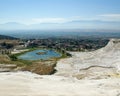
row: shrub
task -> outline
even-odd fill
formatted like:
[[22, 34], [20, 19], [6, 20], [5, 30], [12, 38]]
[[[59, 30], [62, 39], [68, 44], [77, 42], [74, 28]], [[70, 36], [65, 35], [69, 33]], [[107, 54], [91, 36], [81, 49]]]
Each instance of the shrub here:
[[14, 55], [10, 55], [10, 57], [12, 61], [16, 61], [17, 59], [18, 58]]

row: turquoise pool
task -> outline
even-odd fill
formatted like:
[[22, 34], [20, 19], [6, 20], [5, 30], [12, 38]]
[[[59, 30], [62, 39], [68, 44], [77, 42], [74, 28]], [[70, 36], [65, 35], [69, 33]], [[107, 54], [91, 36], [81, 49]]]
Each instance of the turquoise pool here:
[[[19, 56], [18, 55], [18, 59], [27, 60], [42, 60], [40, 59], [44, 60], [47, 60], [51, 58], [57, 57], [61, 57], [61, 54], [58, 53], [53, 50], [33, 50], [35, 51], [28, 52]], [[35, 53], [40, 53], [38, 52], [45, 52], [45, 54], [37, 54]]]

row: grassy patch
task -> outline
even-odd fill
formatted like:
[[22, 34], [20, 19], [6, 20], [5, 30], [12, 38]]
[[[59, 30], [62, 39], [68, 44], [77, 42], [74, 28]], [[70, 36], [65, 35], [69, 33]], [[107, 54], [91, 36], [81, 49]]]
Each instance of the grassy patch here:
[[12, 61], [9, 57], [8, 55], [0, 55], [0, 64], [15, 64], [19, 66], [23, 66], [24, 64], [22, 62], [16, 61]]

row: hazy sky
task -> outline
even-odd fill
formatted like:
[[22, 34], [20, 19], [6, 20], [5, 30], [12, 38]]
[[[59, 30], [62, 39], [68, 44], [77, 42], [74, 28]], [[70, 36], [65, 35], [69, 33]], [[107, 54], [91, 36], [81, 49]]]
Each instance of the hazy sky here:
[[[9, 28], [13, 29], [15, 28], [14, 25], [17, 24], [16, 28], [21, 28], [25, 28], [27, 24], [28, 29], [29, 28], [37, 29], [42, 28], [40, 29], [49, 28], [63, 29], [66, 28], [66, 29], [73, 28], [88, 28], [95, 29], [93, 28], [104, 29], [119, 29], [120, 31], [120, 0], [0, 0], [0, 29]], [[16, 23], [9, 23], [11, 22], [16, 22]], [[21, 25], [18, 24], [18, 26], [17, 23], [20, 23]], [[24, 25], [21, 24], [26, 24]]]

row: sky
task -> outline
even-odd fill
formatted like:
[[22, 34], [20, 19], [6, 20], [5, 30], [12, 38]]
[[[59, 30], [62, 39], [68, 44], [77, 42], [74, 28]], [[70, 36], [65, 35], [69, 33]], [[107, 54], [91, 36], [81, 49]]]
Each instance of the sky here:
[[120, 30], [120, 0], [0, 0], [0, 29], [25, 29], [105, 29]]

